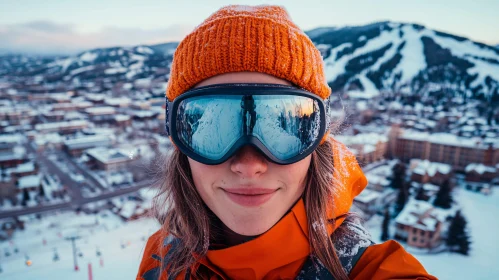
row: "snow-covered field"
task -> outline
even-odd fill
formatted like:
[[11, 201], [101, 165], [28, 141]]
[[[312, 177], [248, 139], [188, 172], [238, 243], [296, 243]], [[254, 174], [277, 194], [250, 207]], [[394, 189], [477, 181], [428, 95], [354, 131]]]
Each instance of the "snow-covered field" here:
[[[462, 213], [468, 222], [468, 227], [472, 243], [469, 257], [454, 253], [442, 253], [433, 255], [407, 248], [425, 267], [427, 271], [441, 279], [499, 279], [499, 220], [497, 216], [499, 213], [499, 190], [494, 188], [493, 193], [489, 196], [459, 188], [454, 189], [454, 198], [462, 208]], [[381, 217], [375, 217], [378, 221], [369, 221], [367, 224], [375, 242], [380, 242], [380, 237]]]
[[[91, 263], [93, 280], [106, 279], [134, 279], [136, 275], [147, 237], [160, 227], [151, 219], [144, 219], [127, 223], [122, 222], [119, 218], [110, 212], [104, 217], [97, 215], [76, 214], [68, 212], [43, 218], [39, 221], [35, 220], [29, 222], [25, 231], [16, 232], [13, 242], [0, 242], [0, 265], [3, 271], [0, 275], [0, 279], [18, 280], [41, 279], [63, 280], [70, 279], [80, 280], [88, 279], [88, 267]], [[83, 237], [76, 241], [76, 246], [83, 255], [77, 256], [79, 271], [74, 270], [72, 247], [71, 242], [64, 239], [64, 235], [70, 235], [76, 232]], [[54, 262], [55, 248], [56, 248], [60, 260]], [[32, 263], [30, 267], [26, 265], [27, 257]], [[101, 251], [101, 257], [97, 257], [97, 250]], [[9, 252], [10, 256], [6, 257], [4, 252]], [[13, 252], [17, 246], [18, 253]], [[103, 263], [101, 267], [101, 258]]]

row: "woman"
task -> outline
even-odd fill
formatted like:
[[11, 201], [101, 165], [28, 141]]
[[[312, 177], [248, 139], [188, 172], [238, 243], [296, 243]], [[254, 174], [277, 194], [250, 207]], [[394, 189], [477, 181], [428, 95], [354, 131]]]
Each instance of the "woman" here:
[[281, 6], [228, 6], [214, 13], [180, 43], [175, 53], [166, 95], [168, 99], [166, 130], [175, 146], [175, 150], [165, 163], [166, 169], [160, 183], [160, 192], [155, 201], [155, 215], [163, 227], [149, 238], [136, 279], [335, 279], [437, 279], [427, 274], [419, 262], [394, 241], [375, 245], [357, 219], [348, 212], [354, 198], [368, 184], [355, 158], [345, 146], [328, 136], [331, 128], [326, 100], [331, 92], [326, 80], [320, 54], [307, 36], [296, 27]]

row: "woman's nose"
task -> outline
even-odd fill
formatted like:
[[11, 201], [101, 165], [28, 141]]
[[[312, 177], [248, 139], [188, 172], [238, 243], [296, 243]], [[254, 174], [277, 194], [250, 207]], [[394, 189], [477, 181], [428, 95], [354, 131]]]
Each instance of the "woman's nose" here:
[[243, 177], [251, 177], [258, 176], [266, 172], [268, 167], [268, 163], [264, 156], [254, 147], [248, 145], [243, 147], [235, 154], [231, 160], [231, 171]]

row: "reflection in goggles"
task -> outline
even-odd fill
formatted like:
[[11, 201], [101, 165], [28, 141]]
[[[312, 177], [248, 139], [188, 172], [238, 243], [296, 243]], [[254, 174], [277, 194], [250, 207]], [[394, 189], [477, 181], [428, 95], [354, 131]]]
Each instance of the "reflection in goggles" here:
[[283, 160], [300, 154], [313, 144], [319, 134], [320, 124], [320, 116], [319, 107], [316, 101], [308, 97], [289, 95], [247, 95], [243, 96], [228, 95], [224, 96], [204, 96], [189, 98], [181, 102], [177, 111], [177, 120], [176, 124], [179, 138], [186, 145], [192, 148], [196, 153], [211, 159], [220, 159], [241, 136], [250, 135], [256, 137], [276, 157]]

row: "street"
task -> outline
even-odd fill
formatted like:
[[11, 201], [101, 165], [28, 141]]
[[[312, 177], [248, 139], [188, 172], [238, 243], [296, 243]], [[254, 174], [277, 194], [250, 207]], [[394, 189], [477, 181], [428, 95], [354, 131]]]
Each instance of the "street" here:
[[[45, 152], [38, 152], [29, 144], [24, 144], [27, 150], [36, 156], [36, 160], [49, 174], [57, 176], [60, 180], [60, 183], [66, 188], [72, 201], [57, 204], [45, 205], [39, 205], [27, 208], [5, 211], [0, 211], [0, 219], [10, 217], [15, 217], [23, 215], [39, 213], [48, 211], [76, 209], [85, 204], [120, 196], [135, 192], [143, 188], [151, 185], [151, 181], [145, 181], [137, 182], [130, 186], [117, 189], [111, 187], [107, 189], [103, 186], [94, 178], [89, 173], [90, 171], [85, 169], [74, 163], [72, 159], [63, 152], [59, 151], [53, 153]], [[103, 192], [93, 197], [84, 197], [82, 194], [82, 186], [87, 186], [96, 187]], [[76, 182], [68, 173], [76, 169], [85, 176], [85, 182]], [[48, 157], [52, 155], [57, 157], [56, 161], [62, 164], [56, 164]], [[62, 166], [64, 170], [60, 170]]]

